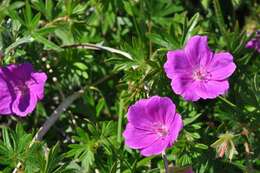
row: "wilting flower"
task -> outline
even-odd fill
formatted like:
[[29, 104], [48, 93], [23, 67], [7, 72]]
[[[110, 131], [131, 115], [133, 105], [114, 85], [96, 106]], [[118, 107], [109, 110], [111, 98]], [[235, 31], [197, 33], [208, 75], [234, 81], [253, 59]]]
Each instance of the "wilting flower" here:
[[256, 37], [252, 39], [246, 44], [246, 48], [253, 49], [255, 49], [259, 54], [260, 52], [260, 31], [259, 29], [256, 33]]
[[45, 73], [41, 72], [35, 72], [31, 64], [25, 63], [26, 64], [12, 65], [8, 65], [10, 66], [0, 68], [0, 114], [15, 114], [23, 117], [32, 112], [35, 108], [38, 100], [42, 99], [44, 95], [44, 87], [47, 77]]
[[149, 156], [159, 154], [165, 151], [167, 147], [171, 147], [176, 140], [180, 131], [183, 126], [182, 120], [180, 116], [176, 111], [174, 103], [170, 99], [166, 97], [153, 96], [147, 99], [142, 99], [138, 101], [128, 109], [128, 114], [127, 112], [128, 119], [128, 123], [124, 132], [123, 135], [125, 139], [125, 143], [128, 147], [141, 150], [141, 154], [144, 156]]
[[206, 99], [210, 98], [214, 98], [220, 95], [225, 93], [229, 88], [229, 84], [227, 78], [232, 75], [235, 70], [236, 66], [233, 61], [233, 58], [231, 54], [227, 52], [214, 53], [209, 49], [207, 41], [207, 36], [193, 36], [187, 41], [185, 48], [181, 50], [169, 51], [167, 54], [167, 60], [164, 67], [167, 77], [171, 79], [171, 84], [172, 88], [175, 93], [183, 96], [185, 100], [197, 101], [201, 98]]
[[233, 140], [235, 136], [231, 133], [226, 133], [221, 135], [220, 135], [218, 140], [211, 145], [211, 147], [215, 148], [217, 152], [217, 156], [221, 158], [225, 155], [230, 159], [228, 160], [232, 160], [233, 156], [238, 153], [233, 142]]

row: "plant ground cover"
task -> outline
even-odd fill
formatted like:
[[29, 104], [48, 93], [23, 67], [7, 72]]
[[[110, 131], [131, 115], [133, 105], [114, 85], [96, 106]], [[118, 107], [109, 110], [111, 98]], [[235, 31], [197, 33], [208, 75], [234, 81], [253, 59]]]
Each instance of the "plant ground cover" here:
[[[0, 120], [0, 172], [7, 173], [98, 173], [165, 172], [165, 166], [171, 172], [178, 173], [192, 171], [198, 173], [260, 173], [260, 34], [260, 3], [256, 0], [86, 0], [2, 0], [0, 4]], [[162, 140], [157, 144], [165, 146], [155, 150], [147, 150], [153, 137], [146, 143], [144, 132], [148, 126], [157, 134], [156, 140]], [[195, 81], [197, 85], [192, 87], [183, 75], [190, 72], [189, 80]], [[194, 63], [203, 66], [204, 58], [211, 67], [195, 68]], [[174, 114], [174, 118], [165, 120], [169, 116]], [[199, 62], [190, 62], [199, 58]], [[140, 130], [140, 124], [146, 126]], [[216, 85], [213, 89], [211, 81]], [[191, 61], [184, 63], [186, 58]], [[201, 89], [202, 83], [205, 88]]]

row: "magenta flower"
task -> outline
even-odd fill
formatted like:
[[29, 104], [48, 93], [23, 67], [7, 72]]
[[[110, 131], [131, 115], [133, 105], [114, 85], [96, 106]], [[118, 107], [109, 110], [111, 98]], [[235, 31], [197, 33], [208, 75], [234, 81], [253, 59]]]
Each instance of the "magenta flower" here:
[[201, 98], [206, 99], [211, 98], [211, 99], [225, 93], [229, 89], [228, 77], [232, 75], [235, 70], [236, 66], [233, 61], [233, 58], [231, 54], [227, 52], [213, 53], [209, 48], [207, 42], [207, 36], [193, 36], [187, 41], [185, 48], [181, 50], [169, 51], [167, 54], [167, 60], [164, 65], [164, 69], [166, 73], [167, 77], [171, 79], [171, 86], [174, 92], [184, 97], [185, 100], [196, 101]]
[[41, 72], [35, 72], [31, 64], [25, 63], [27, 64], [11, 65], [4, 67], [0, 67], [0, 114], [15, 114], [19, 116], [23, 117], [27, 115], [32, 112], [35, 108], [38, 100], [42, 99], [44, 95], [44, 87], [47, 77], [45, 73]]
[[125, 139], [125, 143], [128, 147], [141, 150], [141, 154], [144, 156], [149, 156], [159, 154], [163, 152], [167, 147], [171, 147], [176, 140], [180, 131], [183, 126], [182, 120], [180, 116], [176, 111], [174, 103], [170, 99], [165, 97], [154, 96], [147, 99], [142, 99], [138, 101], [128, 109], [128, 114], [127, 112], [128, 119], [128, 123], [124, 132], [123, 135]]
[[260, 30], [256, 32], [256, 37], [252, 39], [246, 44], [246, 48], [253, 49], [255, 49], [259, 54], [260, 52]]

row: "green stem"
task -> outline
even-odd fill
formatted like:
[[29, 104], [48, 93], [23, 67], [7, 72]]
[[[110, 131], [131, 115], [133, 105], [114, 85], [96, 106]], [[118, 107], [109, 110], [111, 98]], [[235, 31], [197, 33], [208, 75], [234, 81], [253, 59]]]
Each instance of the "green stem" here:
[[168, 162], [167, 157], [165, 151], [162, 153], [162, 158], [164, 162], [165, 173], [169, 173], [168, 168]]
[[118, 120], [117, 135], [117, 142], [121, 143], [119, 142], [121, 142], [122, 131], [122, 127], [123, 113], [123, 99], [120, 99], [119, 104], [119, 109], [118, 113], [119, 119]]
[[237, 106], [225, 98], [221, 96], [219, 96], [219, 98], [230, 106], [236, 108], [237, 108]]
[[153, 54], [151, 55], [151, 59], [154, 59], [157, 55], [159, 52], [163, 51], [167, 51], [169, 49], [165, 48], [160, 48], [156, 50], [155, 50]]

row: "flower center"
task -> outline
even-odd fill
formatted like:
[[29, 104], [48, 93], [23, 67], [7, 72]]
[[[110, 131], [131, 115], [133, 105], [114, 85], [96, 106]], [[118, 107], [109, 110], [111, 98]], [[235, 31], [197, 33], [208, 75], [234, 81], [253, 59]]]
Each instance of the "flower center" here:
[[26, 95], [28, 91], [28, 86], [25, 84], [21, 82], [19, 82], [15, 88], [17, 88], [15, 90], [17, 91], [15, 92], [20, 92], [22, 96]]
[[205, 69], [201, 68], [196, 69], [194, 70], [192, 75], [193, 79], [198, 81], [208, 79], [206, 78], [210, 75]]
[[155, 133], [160, 137], [166, 137], [167, 136], [169, 131], [167, 127], [168, 126], [166, 126], [162, 124], [158, 123], [159, 124], [155, 124], [154, 127]]

